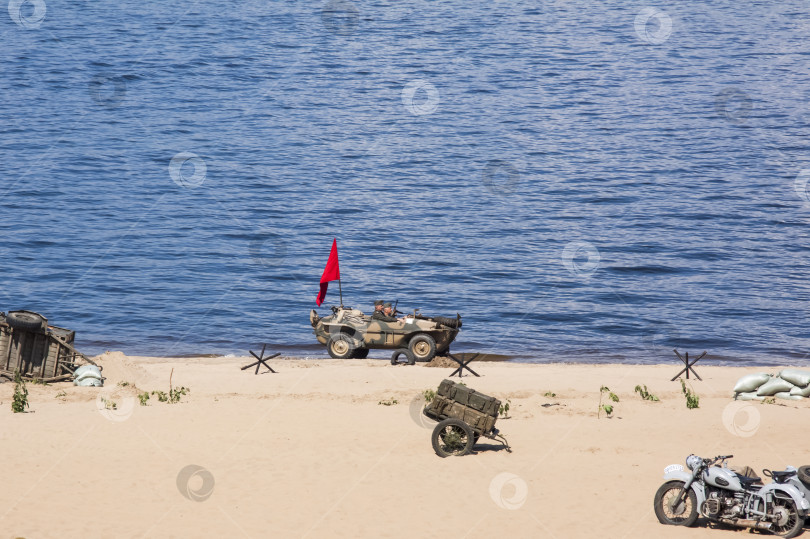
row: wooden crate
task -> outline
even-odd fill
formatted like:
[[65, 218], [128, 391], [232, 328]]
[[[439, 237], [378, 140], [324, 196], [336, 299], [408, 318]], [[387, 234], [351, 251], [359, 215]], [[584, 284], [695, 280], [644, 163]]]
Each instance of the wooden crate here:
[[73, 363], [78, 356], [83, 358], [72, 346], [75, 332], [54, 326], [48, 326], [48, 330], [39, 332], [25, 331], [11, 328], [5, 322], [4, 318], [0, 318], [0, 373], [10, 378], [18, 371], [26, 378], [49, 380], [56, 378], [66, 379], [70, 377], [70, 372], [63, 367], [66, 363]]

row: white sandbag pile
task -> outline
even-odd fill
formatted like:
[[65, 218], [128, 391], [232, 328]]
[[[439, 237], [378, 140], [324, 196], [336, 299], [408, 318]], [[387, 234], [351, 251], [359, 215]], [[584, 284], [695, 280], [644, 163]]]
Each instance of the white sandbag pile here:
[[101, 371], [99, 367], [95, 365], [82, 365], [74, 371], [74, 385], [88, 387], [102, 387], [104, 378], [101, 374]]
[[784, 369], [774, 376], [767, 373], [760, 373], [743, 376], [734, 387], [734, 400], [762, 400], [768, 397], [772, 397], [789, 400], [799, 400], [805, 397], [810, 397], [810, 372], [796, 369]]

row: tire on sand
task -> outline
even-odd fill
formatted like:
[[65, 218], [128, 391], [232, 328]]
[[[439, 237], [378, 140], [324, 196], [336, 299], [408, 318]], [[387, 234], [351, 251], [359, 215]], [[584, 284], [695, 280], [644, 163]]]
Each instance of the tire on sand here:
[[462, 456], [470, 453], [474, 444], [474, 433], [471, 427], [461, 420], [454, 418], [450, 418], [442, 421], [434, 428], [431, 439], [433, 448], [437, 455], [443, 458], [450, 456]]
[[391, 365], [397, 365], [401, 363], [398, 361], [399, 355], [405, 355], [407, 365], [415, 365], [415, 360], [413, 354], [407, 349], [397, 349], [392, 353], [391, 360]]
[[675, 480], [664, 483], [657, 491], [654, 498], [654, 509], [657, 519], [663, 524], [685, 526], [690, 527], [694, 525], [698, 518], [697, 498], [694, 491], [691, 487], [688, 492], [685, 500], [673, 508], [668, 506], [675, 498], [679, 494], [685, 483], [682, 481]]
[[332, 358], [339, 359], [347, 359], [351, 358], [358, 346], [356, 339], [347, 333], [338, 333], [329, 335], [327, 342], [327, 351]]
[[408, 349], [417, 362], [430, 362], [436, 354], [436, 343], [431, 335], [424, 333], [419, 333], [411, 338], [408, 345]]
[[354, 352], [352, 356], [353, 358], [360, 359], [365, 359], [367, 358], [369, 353], [369, 348], [359, 347]]

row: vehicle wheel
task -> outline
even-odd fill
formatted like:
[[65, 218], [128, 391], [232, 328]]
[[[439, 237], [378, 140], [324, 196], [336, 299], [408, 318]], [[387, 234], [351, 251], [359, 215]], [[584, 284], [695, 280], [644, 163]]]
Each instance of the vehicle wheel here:
[[436, 354], [436, 343], [432, 336], [428, 334], [417, 334], [416, 336], [412, 337], [409, 343], [409, 349], [416, 361], [423, 362], [430, 362]]
[[810, 466], [801, 466], [798, 470], [797, 475], [800, 480], [806, 487], [810, 488]]
[[355, 350], [352, 356], [354, 358], [359, 359], [363, 359], [367, 358], [369, 353], [369, 349], [367, 348], [360, 347]]
[[391, 359], [391, 364], [394, 365], [400, 364], [398, 360], [399, 356], [404, 354], [406, 358], [406, 363], [409, 365], [415, 365], [415, 360], [413, 354], [407, 349], [398, 349], [393, 352]]
[[794, 537], [800, 533], [804, 524], [804, 520], [800, 518], [795, 504], [792, 499], [778, 498], [774, 498], [774, 511], [778, 517], [777, 521], [773, 523], [772, 527], [770, 531], [775, 535], [786, 538], [790, 538]]
[[685, 483], [684, 482], [675, 480], [663, 484], [656, 493], [654, 499], [654, 508], [658, 520], [663, 524], [692, 527], [698, 519], [697, 498], [693, 489], [689, 489], [686, 500], [673, 508], [670, 505], [680, 493]]
[[443, 458], [450, 456], [461, 456], [469, 453], [472, 449], [474, 442], [474, 434], [471, 427], [461, 420], [454, 418], [450, 418], [440, 422], [434, 429], [432, 435], [432, 445], [437, 455]]
[[345, 333], [338, 333], [330, 335], [327, 341], [327, 349], [330, 356], [336, 359], [346, 359], [351, 358], [357, 348], [356, 340], [351, 336]]
[[46, 320], [41, 316], [35, 313], [27, 312], [9, 312], [6, 318], [7, 324], [14, 329], [25, 331], [40, 331], [46, 328]]

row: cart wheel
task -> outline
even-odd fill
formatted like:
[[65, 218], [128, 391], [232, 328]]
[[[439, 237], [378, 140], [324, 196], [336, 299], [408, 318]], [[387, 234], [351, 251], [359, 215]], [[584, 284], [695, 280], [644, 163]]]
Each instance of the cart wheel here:
[[415, 365], [415, 359], [412, 353], [407, 349], [398, 349], [393, 352], [391, 359], [391, 364], [396, 365], [400, 364], [398, 360], [400, 355], [405, 355], [407, 365]]
[[46, 321], [40, 314], [24, 311], [17, 311], [15, 312], [9, 312], [6, 318], [6, 323], [12, 328], [24, 331], [39, 331], [45, 329]]
[[437, 455], [443, 458], [450, 456], [462, 456], [470, 453], [474, 444], [474, 434], [471, 427], [461, 420], [454, 418], [450, 418], [442, 421], [434, 428], [432, 435], [432, 445]]

